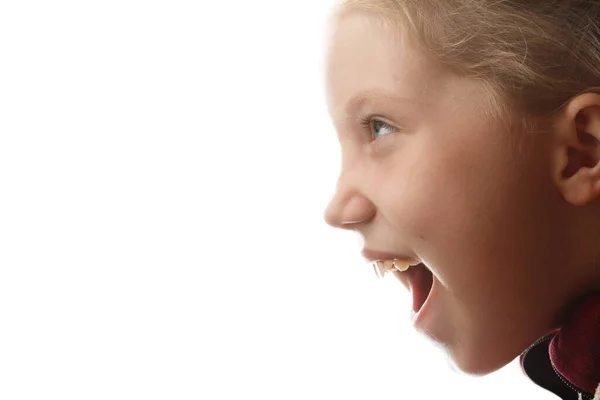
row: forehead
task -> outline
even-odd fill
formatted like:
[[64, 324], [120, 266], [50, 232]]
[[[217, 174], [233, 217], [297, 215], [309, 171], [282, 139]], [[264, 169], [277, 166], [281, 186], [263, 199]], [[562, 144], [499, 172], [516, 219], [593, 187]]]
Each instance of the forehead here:
[[327, 91], [329, 108], [334, 119], [343, 119], [360, 105], [368, 104], [370, 98], [394, 99], [401, 98], [418, 104], [428, 99], [432, 89], [440, 86], [442, 74], [415, 47], [410, 45], [410, 41], [402, 37], [393, 27], [374, 16], [356, 12], [341, 14], [332, 24], [327, 60]]

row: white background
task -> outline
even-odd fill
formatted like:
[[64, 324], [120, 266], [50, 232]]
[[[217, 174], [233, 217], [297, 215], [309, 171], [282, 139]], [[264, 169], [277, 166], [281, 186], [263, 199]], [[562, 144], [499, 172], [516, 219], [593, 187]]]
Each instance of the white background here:
[[453, 371], [439, 350], [413, 332], [409, 316], [410, 300], [405, 290], [392, 280], [379, 281], [359, 254], [362, 245], [354, 234], [330, 229], [322, 220], [323, 210], [332, 194], [339, 167], [339, 148], [325, 108], [322, 74], [327, 1], [241, 0], [217, 1], [4, 1], [0, 3], [0, 399], [429, 399], [444, 397], [465, 399], [554, 398], [528, 381], [516, 363], [486, 378], [465, 377]]

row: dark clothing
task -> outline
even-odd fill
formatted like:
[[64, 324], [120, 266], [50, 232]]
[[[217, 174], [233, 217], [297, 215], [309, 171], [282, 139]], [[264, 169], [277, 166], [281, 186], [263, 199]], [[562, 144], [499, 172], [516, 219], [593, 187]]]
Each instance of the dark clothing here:
[[524, 372], [533, 382], [555, 394], [563, 400], [600, 400], [600, 291], [587, 295], [576, 307], [562, 328], [539, 340], [521, 355], [521, 365]]

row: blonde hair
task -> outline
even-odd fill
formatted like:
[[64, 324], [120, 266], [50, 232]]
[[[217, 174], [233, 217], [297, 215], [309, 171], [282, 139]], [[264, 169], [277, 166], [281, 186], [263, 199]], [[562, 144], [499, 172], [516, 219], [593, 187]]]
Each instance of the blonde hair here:
[[547, 116], [562, 108], [568, 101], [579, 94], [590, 91], [600, 92], [600, 1], [594, 0], [340, 0], [337, 11], [352, 10], [364, 11], [375, 14], [410, 34], [440, 64], [460, 74], [480, 80], [491, 95], [496, 111], [521, 110], [530, 117]]

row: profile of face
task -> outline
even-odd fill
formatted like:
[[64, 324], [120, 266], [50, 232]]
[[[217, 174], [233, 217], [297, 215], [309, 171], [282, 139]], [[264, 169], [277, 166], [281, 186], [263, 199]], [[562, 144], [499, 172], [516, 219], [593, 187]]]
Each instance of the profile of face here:
[[[522, 140], [488, 112], [487, 93], [477, 81], [457, 75], [439, 66], [375, 17], [357, 12], [346, 12], [337, 18], [332, 27], [327, 59], [326, 82], [329, 109], [342, 150], [342, 166], [335, 194], [325, 212], [325, 220], [332, 226], [356, 231], [364, 238], [365, 248], [421, 261], [431, 275], [433, 284], [427, 284], [427, 301], [416, 319], [416, 328], [442, 346], [460, 369], [468, 373], [486, 374], [506, 365], [536, 340], [556, 327], [559, 312], [572, 296], [578, 278], [566, 272], [571, 250], [563, 248], [568, 241], [561, 229], [561, 214], [556, 212], [564, 201], [550, 178], [550, 140], [533, 134]], [[396, 272], [402, 282], [411, 282], [402, 273]]]

